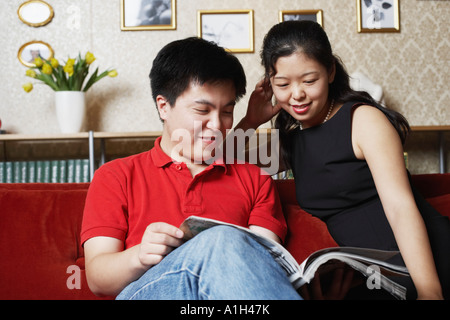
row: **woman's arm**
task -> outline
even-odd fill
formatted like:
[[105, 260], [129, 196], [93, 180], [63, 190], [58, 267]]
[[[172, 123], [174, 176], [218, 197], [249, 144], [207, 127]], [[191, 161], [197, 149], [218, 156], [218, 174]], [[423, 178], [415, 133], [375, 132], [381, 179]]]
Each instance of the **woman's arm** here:
[[[278, 148], [278, 134], [271, 135], [262, 143], [259, 139], [257, 146], [250, 145], [246, 142], [245, 148], [242, 150], [242, 143], [238, 143], [239, 139], [236, 138], [240, 131], [243, 131], [245, 137], [249, 130], [255, 130], [261, 125], [271, 120], [282, 108], [277, 105], [273, 106], [272, 101], [273, 93], [269, 82], [264, 79], [257, 83], [254, 90], [251, 95], [249, 100], [246, 114], [234, 128], [234, 133], [228, 135], [226, 139], [235, 139], [231, 142], [226, 142], [227, 146], [234, 146], [231, 151], [233, 155], [239, 155], [238, 158], [251, 162], [263, 168], [267, 169], [270, 174], [278, 173], [285, 170], [285, 166], [280, 156]], [[267, 158], [261, 161], [260, 154], [265, 155], [270, 155], [269, 164]], [[277, 137], [277, 141], [271, 141], [275, 135]]]
[[442, 293], [440, 284], [437, 274], [427, 233], [423, 220], [414, 200], [404, 163], [403, 150], [398, 133], [383, 113], [374, 107], [366, 106], [360, 106], [353, 112], [352, 133], [352, 144], [357, 158], [366, 160], [373, 176], [379, 196], [403, 258], [417, 290], [419, 299], [442, 299]]
[[249, 129], [256, 129], [262, 124], [266, 122], [271, 120], [281, 109], [281, 107], [277, 105], [273, 106], [272, 101], [273, 92], [270, 85], [270, 81], [263, 79], [256, 84], [255, 88], [250, 97], [246, 114], [244, 117], [234, 129], [241, 129], [245, 131]]

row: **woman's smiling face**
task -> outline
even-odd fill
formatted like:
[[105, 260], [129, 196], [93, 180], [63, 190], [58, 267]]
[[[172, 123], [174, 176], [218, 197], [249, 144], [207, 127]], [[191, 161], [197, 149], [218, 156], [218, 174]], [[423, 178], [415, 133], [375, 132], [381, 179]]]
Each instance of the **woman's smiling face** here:
[[324, 66], [315, 60], [308, 57], [303, 53], [298, 52], [288, 56], [280, 57], [275, 64], [275, 72], [270, 79], [273, 91], [279, 105], [295, 119], [301, 122], [304, 129], [321, 123], [326, 116], [328, 109], [328, 89], [329, 85], [334, 79], [334, 69], [329, 73]]

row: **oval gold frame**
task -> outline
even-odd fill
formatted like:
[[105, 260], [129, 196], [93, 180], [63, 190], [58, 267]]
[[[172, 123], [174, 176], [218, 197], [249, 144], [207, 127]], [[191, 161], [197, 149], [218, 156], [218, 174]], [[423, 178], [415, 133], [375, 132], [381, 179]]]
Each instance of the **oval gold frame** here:
[[[35, 27], [39, 27], [43, 26], [47, 24], [52, 20], [54, 15], [54, 11], [51, 5], [50, 5], [44, 1], [40, 0], [30, 0], [25, 2], [20, 5], [17, 11], [19, 18], [22, 22], [30, 26]], [[31, 17], [25, 17], [23, 12], [27, 6], [31, 5], [33, 4], [37, 4], [42, 5], [42, 6], [47, 8], [49, 12], [47, 18], [44, 20], [39, 21], [35, 22], [29, 21]]]
[[[28, 67], [35, 67], [35, 65], [32, 61], [35, 59], [33, 58], [32, 60], [26, 61], [23, 55], [28, 46], [30, 46], [34, 44], [41, 45], [45, 46], [48, 50], [48, 55], [44, 57], [45, 56], [41, 56], [44, 60], [49, 60], [53, 57], [54, 53], [54, 52], [52, 48], [49, 44], [42, 41], [30, 41], [21, 46], [18, 52], [18, 58], [20, 62], [24, 65]], [[32, 55], [30, 52], [30, 56], [32, 57]], [[41, 55], [40, 52], [39, 55]]]

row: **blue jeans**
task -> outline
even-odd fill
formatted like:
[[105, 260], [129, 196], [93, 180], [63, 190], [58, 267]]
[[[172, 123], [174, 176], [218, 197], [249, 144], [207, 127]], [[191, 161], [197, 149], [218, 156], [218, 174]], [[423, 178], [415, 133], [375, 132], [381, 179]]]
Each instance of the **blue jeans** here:
[[204, 231], [169, 254], [158, 264], [151, 268], [137, 280], [129, 285], [118, 295], [117, 299], [194, 300], [267, 300], [280, 299], [285, 300], [302, 299], [290, 283], [284, 271], [274, 260], [267, 250], [245, 233], [234, 228], [225, 226], [219, 226]]

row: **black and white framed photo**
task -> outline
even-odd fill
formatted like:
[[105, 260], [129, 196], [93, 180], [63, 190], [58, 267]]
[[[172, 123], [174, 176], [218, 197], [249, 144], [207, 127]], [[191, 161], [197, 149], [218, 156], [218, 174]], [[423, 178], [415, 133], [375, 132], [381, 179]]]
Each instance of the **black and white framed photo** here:
[[366, 32], [400, 32], [400, 17], [399, 0], [357, 0], [357, 29], [359, 33]]
[[172, 30], [176, 29], [176, 0], [121, 0], [121, 30], [129, 31], [152, 30]]
[[227, 49], [228, 51], [236, 53], [250, 53], [254, 52], [254, 31], [253, 10], [229, 10], [225, 11], [221, 10], [204, 10], [198, 11], [198, 37], [211, 41]]
[[323, 11], [319, 9], [320, 10], [284, 10], [279, 12], [279, 22], [295, 20], [308, 20], [313, 21], [319, 23], [323, 28]]

